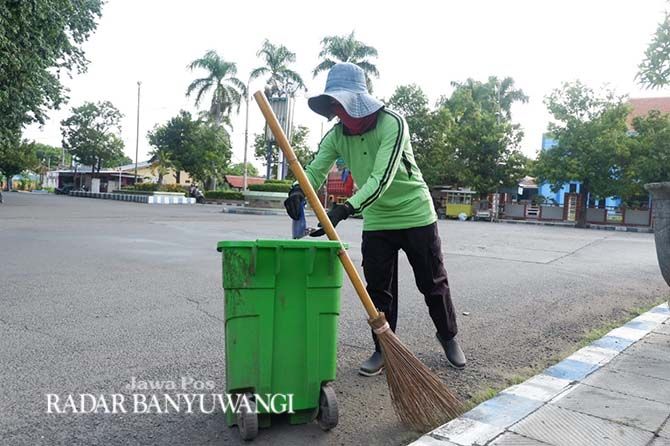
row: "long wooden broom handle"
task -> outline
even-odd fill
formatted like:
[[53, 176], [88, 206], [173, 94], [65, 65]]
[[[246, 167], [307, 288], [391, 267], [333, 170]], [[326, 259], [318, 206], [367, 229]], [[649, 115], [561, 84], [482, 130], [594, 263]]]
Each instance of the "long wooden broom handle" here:
[[[327, 214], [317, 196], [295, 154], [268, 101], [263, 91], [257, 91], [254, 96], [275, 138], [310, 205], [330, 240], [337, 241], [342, 245], [341, 241]], [[370, 297], [354, 265], [345, 249], [341, 248], [337, 254], [370, 319], [378, 318], [379, 314]]]

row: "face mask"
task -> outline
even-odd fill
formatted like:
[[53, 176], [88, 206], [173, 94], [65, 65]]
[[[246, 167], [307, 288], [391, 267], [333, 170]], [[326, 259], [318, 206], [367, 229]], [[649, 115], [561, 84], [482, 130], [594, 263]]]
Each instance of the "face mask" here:
[[354, 118], [348, 115], [343, 107], [339, 104], [335, 104], [333, 107], [333, 112], [340, 120], [349, 133], [356, 135], [364, 133], [375, 125], [377, 117], [377, 112], [361, 118]]

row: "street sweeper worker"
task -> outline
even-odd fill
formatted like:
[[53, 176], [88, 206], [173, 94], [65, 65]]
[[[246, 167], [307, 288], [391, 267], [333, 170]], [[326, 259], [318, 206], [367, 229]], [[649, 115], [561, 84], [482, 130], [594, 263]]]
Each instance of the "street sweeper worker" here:
[[[459, 370], [465, 366], [466, 359], [455, 337], [457, 333], [456, 317], [443, 260], [436, 216], [429, 190], [415, 161], [410, 141], [410, 133], [403, 117], [385, 107], [383, 103], [368, 93], [364, 71], [352, 63], [338, 63], [332, 67], [328, 74], [324, 93], [308, 100], [309, 108], [330, 120], [336, 116], [340, 119], [321, 140], [315, 159], [304, 169], [311, 184], [316, 190], [322, 185], [333, 165], [340, 158], [344, 160], [360, 189], [344, 203], [334, 205], [327, 214], [334, 226], [356, 213], [363, 216], [362, 253], [364, 274], [367, 284], [367, 290], [378, 310], [384, 312], [392, 330], [396, 329], [397, 314], [392, 287], [396, 257], [400, 248], [404, 251], [412, 267], [417, 287], [424, 296], [428, 311], [437, 331], [436, 336], [444, 349], [448, 363]], [[379, 344], [373, 332], [375, 351], [360, 367], [360, 375], [371, 376], [380, 374], [384, 366]], [[285, 206], [290, 217], [298, 220], [305, 196], [296, 183], [290, 191]], [[318, 236], [325, 234], [321, 228], [310, 235]]]

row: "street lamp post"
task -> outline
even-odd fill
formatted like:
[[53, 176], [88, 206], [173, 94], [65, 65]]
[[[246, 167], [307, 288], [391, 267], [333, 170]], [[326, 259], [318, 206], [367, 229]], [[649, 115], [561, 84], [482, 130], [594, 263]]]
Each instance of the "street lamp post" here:
[[246, 100], [245, 135], [244, 149], [243, 166], [244, 167], [243, 174], [243, 191], [246, 192], [247, 190], [247, 179], [248, 175], [247, 166], [248, 139], [249, 115], [249, 98], [250, 94], [249, 90], [250, 86], [251, 76], [250, 76], [247, 83], [246, 87], [245, 102]]
[[136, 132], [136, 143], [135, 164], [134, 174], [135, 174], [134, 184], [137, 184], [138, 174], [138, 158], [139, 136], [139, 130], [140, 108], [140, 97], [141, 81], [137, 81], [137, 109]]

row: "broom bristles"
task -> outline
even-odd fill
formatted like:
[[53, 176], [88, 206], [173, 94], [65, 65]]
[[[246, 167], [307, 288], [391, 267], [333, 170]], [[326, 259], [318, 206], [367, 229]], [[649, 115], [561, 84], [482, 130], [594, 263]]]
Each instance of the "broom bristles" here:
[[384, 315], [381, 312], [379, 317], [368, 321], [375, 331], [381, 347], [384, 360], [386, 376], [392, 402], [396, 413], [400, 420], [412, 429], [424, 432], [432, 429], [460, 415], [463, 409], [462, 403], [441, 380], [410, 351], [390, 329], [383, 329], [388, 326]]

